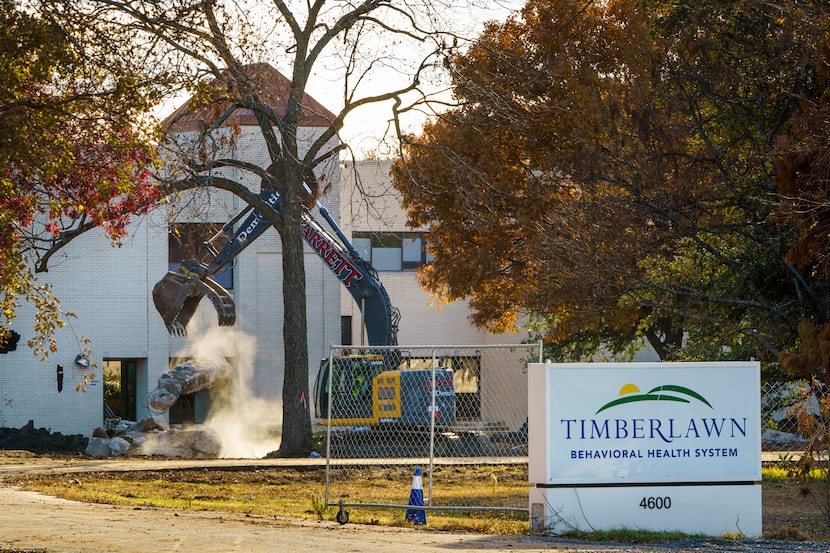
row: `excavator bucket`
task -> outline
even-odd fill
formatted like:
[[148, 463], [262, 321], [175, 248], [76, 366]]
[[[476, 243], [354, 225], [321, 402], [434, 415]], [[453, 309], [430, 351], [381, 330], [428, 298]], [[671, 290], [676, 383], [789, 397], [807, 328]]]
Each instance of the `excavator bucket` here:
[[220, 326], [231, 326], [236, 322], [235, 305], [232, 298], [224, 288], [208, 277], [200, 278], [177, 272], [169, 272], [154, 286], [153, 293], [154, 303], [168, 330], [172, 334], [182, 336], [186, 335], [186, 327], [196, 310], [201, 299], [206, 296], [210, 299], [218, 313], [218, 321]]

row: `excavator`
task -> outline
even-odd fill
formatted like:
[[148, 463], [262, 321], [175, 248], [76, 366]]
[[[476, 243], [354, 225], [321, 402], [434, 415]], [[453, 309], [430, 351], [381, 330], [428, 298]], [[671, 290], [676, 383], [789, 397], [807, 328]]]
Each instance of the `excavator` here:
[[[372, 426], [393, 423], [415, 426], [431, 424], [452, 424], [455, 420], [455, 399], [452, 371], [446, 368], [411, 368], [394, 348], [380, 348], [376, 353], [338, 356], [331, 359], [323, 359], [314, 386], [315, 416], [321, 423], [336, 426]], [[270, 226], [261, 213], [248, 206], [223, 226], [221, 230], [202, 245], [198, 258], [184, 261], [176, 271], [169, 271], [153, 288], [153, 301], [169, 332], [175, 335], [185, 335], [187, 325], [203, 297], [209, 298], [217, 312], [219, 326], [234, 326], [236, 319], [235, 305], [230, 293], [210, 277], [224, 270], [249, 245]], [[400, 312], [391, 303], [389, 297], [374, 268], [360, 256], [325, 207], [316, 200], [315, 207], [332, 232], [327, 231], [314, 217], [310, 209], [303, 208], [302, 233], [305, 241], [347, 289], [362, 313], [368, 346], [396, 346]], [[259, 196], [275, 211], [280, 211], [280, 195], [273, 189], [264, 189]]]

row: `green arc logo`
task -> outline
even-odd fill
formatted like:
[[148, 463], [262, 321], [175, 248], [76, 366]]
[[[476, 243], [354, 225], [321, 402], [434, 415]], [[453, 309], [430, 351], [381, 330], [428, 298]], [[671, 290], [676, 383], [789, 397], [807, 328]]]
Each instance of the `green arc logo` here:
[[673, 385], [663, 385], [654, 388], [645, 393], [641, 393], [638, 387], [633, 384], [627, 384], [620, 389], [620, 397], [607, 403], [597, 410], [595, 415], [609, 408], [628, 403], [644, 401], [670, 401], [684, 403], [690, 403], [690, 398], [697, 400], [711, 408], [714, 408], [703, 396], [691, 389], [683, 386]]

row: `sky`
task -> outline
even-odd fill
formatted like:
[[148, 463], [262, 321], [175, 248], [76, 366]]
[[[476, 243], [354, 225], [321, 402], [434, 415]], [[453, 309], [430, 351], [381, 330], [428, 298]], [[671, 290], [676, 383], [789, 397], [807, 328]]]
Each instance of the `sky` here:
[[[348, 115], [340, 135], [341, 140], [349, 145], [353, 153], [359, 160], [368, 152], [376, 150], [382, 155], [395, 154], [379, 144], [387, 131], [394, 144], [394, 129], [390, 129], [390, 120], [392, 116], [392, 101], [360, 107]], [[485, 21], [504, 19], [523, 4], [522, 0], [464, 0], [459, 4], [452, 6], [439, 14], [459, 36], [476, 37]], [[382, 45], [376, 50], [394, 61], [389, 66], [377, 72], [374, 78], [364, 84], [362, 90], [374, 94], [389, 91], [408, 83], [411, 76], [405, 69], [408, 58], [410, 64], [419, 62], [424, 53], [411, 48], [391, 49]], [[343, 83], [342, 70], [328, 70], [322, 57], [315, 66], [315, 72], [308, 84], [307, 93], [336, 114], [342, 106]], [[418, 112], [409, 112], [402, 121], [404, 132], [418, 133], [426, 119], [426, 114]], [[451, 96], [446, 81], [424, 79], [421, 85], [431, 93], [440, 92], [442, 98], [449, 100]], [[170, 99], [157, 110], [157, 116], [165, 117], [186, 100], [186, 95]], [[291, 75], [291, 67], [282, 62], [289, 56], [276, 56], [275, 60], [265, 60], [286, 75]], [[393, 63], [398, 57], [402, 60], [399, 64]]]
[[[377, 148], [379, 141], [388, 128], [392, 112], [392, 102], [361, 107], [348, 116], [341, 134], [341, 139], [350, 144], [357, 156], [364, 150]], [[454, 16], [444, 18], [453, 21], [454, 31], [461, 36], [477, 37], [486, 21], [502, 21], [525, 3], [520, 0], [471, 0], [477, 4], [473, 6], [465, 2], [456, 6], [457, 11]], [[331, 75], [309, 83], [308, 93], [334, 112], [341, 105], [342, 80], [336, 75]], [[378, 90], [392, 90], [396, 84], [404, 83], [409, 75], [399, 76], [392, 70], [384, 72], [371, 83], [377, 83]], [[403, 131], [418, 133], [426, 119], [426, 114], [415, 112], [407, 114], [403, 122]], [[431, 94], [439, 90], [441, 99], [450, 100], [451, 96], [446, 81], [431, 85], [427, 83], [421, 83]], [[412, 58], [420, 60], [421, 52], [412, 52]]]

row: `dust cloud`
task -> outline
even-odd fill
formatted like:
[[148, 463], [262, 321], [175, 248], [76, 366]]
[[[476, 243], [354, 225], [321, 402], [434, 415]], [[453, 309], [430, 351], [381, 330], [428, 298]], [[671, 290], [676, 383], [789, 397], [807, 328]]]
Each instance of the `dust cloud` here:
[[232, 378], [210, 389], [211, 402], [207, 418], [202, 425], [218, 434], [221, 444], [220, 458], [261, 458], [279, 447], [282, 407], [280, 399], [258, 397], [252, 388], [256, 354], [256, 339], [233, 328], [215, 326], [204, 330], [189, 329], [190, 336], [186, 348], [186, 355], [197, 358], [206, 359], [224, 357], [233, 367]]

